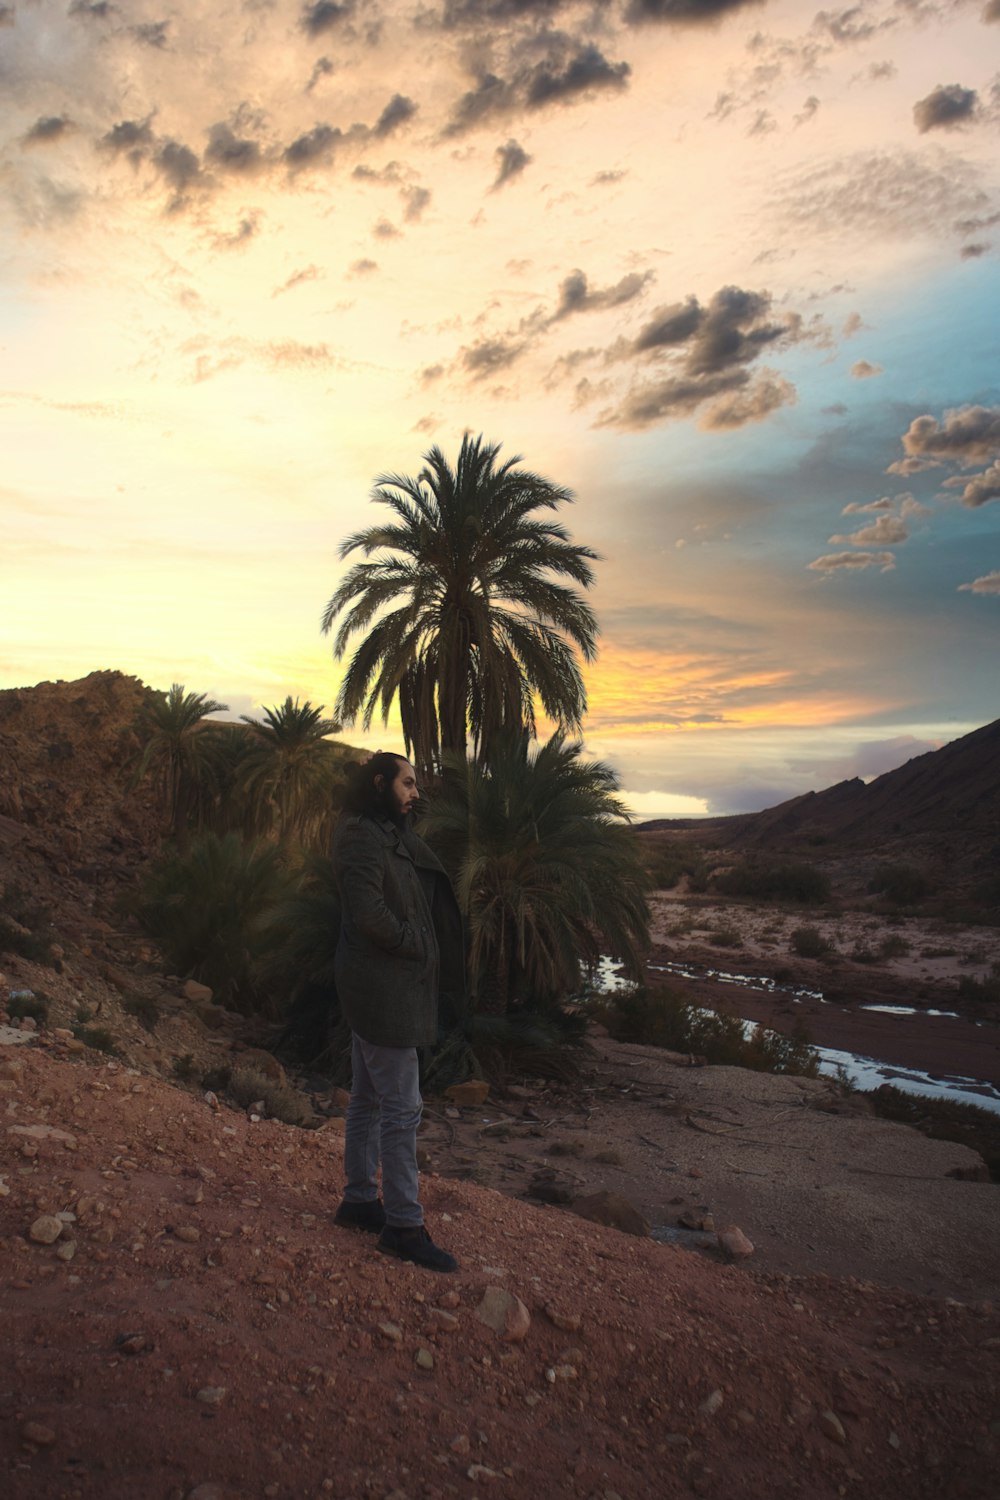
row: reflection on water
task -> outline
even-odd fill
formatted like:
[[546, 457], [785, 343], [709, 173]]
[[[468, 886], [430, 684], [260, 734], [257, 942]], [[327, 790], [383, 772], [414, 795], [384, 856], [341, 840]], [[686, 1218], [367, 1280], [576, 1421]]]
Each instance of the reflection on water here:
[[[932, 1074], [837, 1049], [814, 1047], [820, 1058], [820, 1073], [825, 1076], [846, 1076], [860, 1091], [871, 1091], [886, 1083], [909, 1094], [968, 1103], [1000, 1113], [1000, 1090], [989, 1083], [970, 1078], [944, 1074]], [[781, 993], [795, 1000], [808, 999], [830, 1005], [820, 992], [779, 984], [772, 979], [730, 973], [703, 966], [679, 963], [648, 965], [650, 970], [690, 979], [709, 979], [769, 993]], [[634, 983], [618, 974], [616, 960], [603, 957], [595, 969], [592, 986], [595, 991], [619, 993], [635, 988]], [[872, 1005], [860, 1009], [903, 1015], [918, 1014], [914, 1008]], [[954, 1018], [958, 1013], [928, 1009], [922, 1015]], [[748, 1035], [755, 1023], [743, 1019], [744, 1030]]]

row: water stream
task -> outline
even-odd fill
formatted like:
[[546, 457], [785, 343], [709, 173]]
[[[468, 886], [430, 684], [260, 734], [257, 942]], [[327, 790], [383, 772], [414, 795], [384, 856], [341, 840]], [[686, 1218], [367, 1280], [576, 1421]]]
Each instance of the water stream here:
[[[820, 1073], [827, 1076], [845, 1075], [860, 1091], [872, 1091], [886, 1082], [906, 1093], [973, 1104], [1000, 1114], [1000, 1089], [985, 1081], [953, 1075], [924, 1072], [851, 1052], [817, 1046]], [[689, 979], [710, 979], [716, 982], [786, 996], [794, 1001], [807, 1000], [831, 1005], [819, 991], [781, 984], [769, 978], [728, 972], [706, 966], [681, 963], [664, 963], [648, 966], [651, 971]], [[594, 975], [593, 990], [606, 992], [631, 988], [631, 982], [616, 974], [617, 964], [613, 959], [601, 958]], [[904, 1017], [918, 1013], [915, 1008], [880, 1004], [860, 1008]], [[954, 1012], [931, 1010], [919, 1013], [926, 1016], [954, 1018]], [[744, 1018], [743, 1027], [748, 1035], [755, 1023]], [[839, 1007], [845, 1016], [850, 1012]]]

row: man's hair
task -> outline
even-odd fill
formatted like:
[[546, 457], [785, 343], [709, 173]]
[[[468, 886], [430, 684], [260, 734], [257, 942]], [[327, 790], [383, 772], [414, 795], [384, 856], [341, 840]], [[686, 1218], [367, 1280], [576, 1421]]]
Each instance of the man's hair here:
[[[379, 750], [367, 762], [360, 764], [352, 763], [347, 766], [348, 787], [344, 802], [344, 811], [357, 815], [366, 814], [380, 816], [390, 816], [393, 806], [390, 793], [391, 784], [397, 779], [401, 765], [410, 763], [405, 755]], [[384, 778], [381, 788], [375, 784], [378, 776]]]

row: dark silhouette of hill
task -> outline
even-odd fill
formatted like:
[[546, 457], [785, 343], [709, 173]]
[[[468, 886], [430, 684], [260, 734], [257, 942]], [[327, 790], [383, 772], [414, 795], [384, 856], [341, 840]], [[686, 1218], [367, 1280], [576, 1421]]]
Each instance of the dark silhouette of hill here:
[[683, 832], [701, 842], [751, 856], [763, 852], [850, 854], [938, 861], [953, 874], [1000, 874], [1000, 723], [999, 719], [932, 752], [925, 753], [866, 784], [859, 777], [839, 783], [819, 792], [810, 792], [755, 814], [697, 820], [659, 820], [639, 825], [643, 832]]

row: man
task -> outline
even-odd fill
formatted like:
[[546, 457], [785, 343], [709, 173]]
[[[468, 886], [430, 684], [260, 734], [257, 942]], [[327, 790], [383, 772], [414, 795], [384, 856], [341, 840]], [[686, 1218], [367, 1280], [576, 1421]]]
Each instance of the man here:
[[[415, 769], [404, 756], [381, 751], [358, 769], [333, 840], [333, 865], [342, 905], [341, 926], [335, 961], [335, 977], [342, 1013], [352, 1030], [352, 1087], [345, 1128], [345, 1194], [334, 1223], [379, 1233], [378, 1250], [442, 1273], [458, 1269], [455, 1258], [433, 1242], [423, 1222], [416, 1158], [416, 1134], [422, 1110], [417, 1049], [436, 1043], [441, 983], [455, 996], [464, 987], [464, 956], [457, 902], [443, 867], [428, 846], [409, 827], [409, 817], [419, 798]], [[377, 1175], [381, 1163], [383, 1201], [378, 1198]]]

